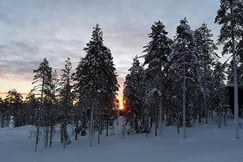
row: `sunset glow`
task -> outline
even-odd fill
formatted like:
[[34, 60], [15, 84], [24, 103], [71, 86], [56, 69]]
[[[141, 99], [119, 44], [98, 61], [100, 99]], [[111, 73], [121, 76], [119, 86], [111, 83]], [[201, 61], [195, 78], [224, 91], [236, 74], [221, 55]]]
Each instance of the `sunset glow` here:
[[121, 102], [119, 99], [119, 110], [123, 110], [124, 108], [122, 99]]
[[[117, 97], [117, 98], [119, 101], [119, 105], [117, 105], [117, 109], [119, 110], [123, 110], [124, 109], [123, 102], [123, 87], [120, 87], [119, 90]], [[120, 84], [121, 84], [121, 83], [120, 82]]]

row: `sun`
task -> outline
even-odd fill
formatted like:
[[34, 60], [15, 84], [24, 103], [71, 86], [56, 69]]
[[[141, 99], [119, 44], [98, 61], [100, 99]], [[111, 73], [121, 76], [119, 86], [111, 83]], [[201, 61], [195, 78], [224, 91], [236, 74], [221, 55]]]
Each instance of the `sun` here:
[[118, 103], [116, 107], [118, 110], [124, 110], [123, 99], [123, 98], [122, 94], [119, 94], [117, 95]]
[[119, 108], [117, 109], [121, 110], [125, 110], [124, 109], [123, 101], [120, 101], [119, 99]]

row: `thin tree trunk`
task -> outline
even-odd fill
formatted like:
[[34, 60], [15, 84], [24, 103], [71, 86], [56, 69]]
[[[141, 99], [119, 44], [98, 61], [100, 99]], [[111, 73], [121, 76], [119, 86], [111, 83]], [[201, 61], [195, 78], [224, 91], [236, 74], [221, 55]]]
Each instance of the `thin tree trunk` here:
[[50, 133], [49, 146], [51, 149], [52, 145], [53, 134], [54, 128], [52, 122], [50, 128]]
[[208, 111], [206, 97], [206, 91], [204, 86], [203, 93], [203, 99], [204, 103], [205, 115], [205, 124], [208, 124], [208, 114], [209, 112]]
[[180, 120], [178, 112], [177, 113], [177, 132], [179, 135], [180, 131]]
[[224, 119], [224, 126], [226, 127], [227, 126], [226, 119], [226, 115], [225, 113], [223, 117]]
[[37, 111], [38, 111], [37, 114], [37, 121], [36, 125], [37, 123], [36, 130], [37, 128], [36, 133], [36, 139], [35, 148], [35, 152], [37, 152], [37, 147], [39, 140], [39, 136], [40, 124], [39, 126], [40, 122], [40, 108], [38, 108]]
[[[236, 56], [235, 47], [235, 34], [234, 30], [235, 24], [231, 24], [231, 33], [232, 45], [233, 61], [233, 71], [234, 87], [234, 118], [235, 134], [235, 139], [239, 139], [239, 113], [238, 96], [238, 89], [237, 72]], [[233, 1], [230, 1], [231, 5], [230, 3], [230, 9], [231, 15], [233, 12]], [[231, 21], [233, 21], [232, 18]]]
[[1, 126], [3, 129], [4, 125], [5, 115], [3, 112], [1, 115]]
[[202, 116], [202, 108], [200, 104], [199, 108], [198, 112], [199, 110], [198, 118], [198, 122], [201, 123], [202, 123], [202, 118], [201, 120]]
[[40, 114], [41, 108], [43, 105], [43, 100], [44, 86], [44, 77], [42, 80], [41, 98], [41, 103], [39, 104], [41, 104], [39, 108], [38, 106], [37, 113], [37, 117], [36, 130], [37, 128], [36, 133], [36, 139], [35, 148], [35, 152], [37, 152], [37, 146], [39, 142], [39, 138], [40, 124]]
[[90, 120], [89, 136], [90, 136], [90, 147], [92, 147], [92, 143], [93, 129], [93, 124], [94, 110], [94, 104], [92, 99], [91, 103], [92, 101], [91, 105], [91, 109]]
[[61, 128], [61, 134], [60, 139], [60, 143], [64, 143], [64, 123], [62, 123]]
[[81, 107], [80, 103], [79, 102], [79, 107], [77, 110], [76, 108], [75, 122], [76, 127], [75, 130], [75, 140], [79, 139], [78, 138], [78, 133], [80, 132], [79, 127], [79, 115], [81, 114], [80, 111], [80, 107]]
[[110, 135], [109, 134], [109, 119], [107, 117], [106, 122], [106, 136]]
[[162, 92], [161, 94], [160, 104], [159, 111], [159, 135], [162, 135], [162, 128], [163, 130], [162, 126], [163, 127], [162, 120], [163, 112], [162, 114], [163, 110], [163, 105], [162, 104], [163, 102], [162, 99], [163, 101], [162, 96]]
[[45, 146], [44, 144], [45, 148], [47, 148], [48, 144], [49, 132], [49, 128], [46, 124], [45, 131]]
[[185, 68], [185, 64], [184, 62], [183, 73], [183, 138], [186, 138], [186, 81]]
[[[155, 136], [159, 135], [158, 134], [158, 130], [157, 132], [158, 128], [158, 115], [159, 117], [157, 105], [156, 103], [155, 114]], [[156, 102], [157, 102], [157, 101], [156, 100]]]
[[98, 142], [96, 143], [100, 144], [100, 137], [102, 133], [102, 120], [100, 116], [99, 126], [98, 137]]

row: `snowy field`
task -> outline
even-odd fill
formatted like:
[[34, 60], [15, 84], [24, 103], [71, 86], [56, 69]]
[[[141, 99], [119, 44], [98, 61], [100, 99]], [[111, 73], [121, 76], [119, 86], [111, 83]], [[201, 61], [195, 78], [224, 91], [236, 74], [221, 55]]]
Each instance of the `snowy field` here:
[[42, 145], [38, 145], [38, 153], [34, 152], [34, 138], [29, 138], [32, 126], [26, 126], [18, 128], [0, 128], [0, 161], [3, 162], [243, 162], [243, 129], [240, 129], [240, 140], [234, 140], [234, 128], [232, 120], [227, 127], [219, 128], [216, 127], [215, 123], [204, 125], [195, 126], [192, 128], [187, 129], [187, 138], [183, 139], [181, 134], [176, 134], [176, 127], [168, 127], [163, 130], [163, 134], [159, 137], [155, 137], [151, 134], [147, 138], [145, 134], [127, 135], [122, 139], [121, 131], [117, 131], [115, 135], [101, 138], [101, 143], [98, 145], [96, 136], [93, 141], [94, 145], [93, 147], [89, 147], [89, 143], [88, 136], [80, 137], [78, 141], [72, 139], [72, 143], [63, 150], [63, 146], [58, 142], [57, 136], [51, 149], [50, 148], [44, 149]]

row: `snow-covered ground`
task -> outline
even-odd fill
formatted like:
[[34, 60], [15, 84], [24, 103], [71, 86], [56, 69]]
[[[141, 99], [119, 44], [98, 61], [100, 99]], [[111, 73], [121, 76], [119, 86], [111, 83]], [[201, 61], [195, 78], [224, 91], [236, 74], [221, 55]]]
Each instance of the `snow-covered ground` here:
[[89, 136], [81, 137], [80, 136], [78, 142], [72, 139], [72, 143], [64, 149], [57, 139], [55, 140], [52, 148], [44, 149], [42, 145], [38, 145], [38, 152], [34, 152], [34, 138], [29, 138], [32, 126], [26, 126], [18, 128], [0, 128], [0, 161], [3, 162], [243, 162], [243, 129], [240, 129], [240, 139], [234, 139], [234, 128], [232, 120], [227, 127], [219, 128], [213, 123], [206, 125], [195, 126], [192, 128], [187, 129], [187, 138], [183, 139], [181, 134], [176, 134], [176, 127], [167, 127], [163, 130], [163, 134], [159, 137], [154, 137], [151, 133], [148, 138], [144, 134], [128, 135], [127, 134], [123, 140], [121, 132], [117, 131], [116, 135], [107, 137], [102, 136], [100, 145], [96, 143], [97, 139], [96, 136], [93, 141], [94, 145], [93, 147], [89, 147]]

